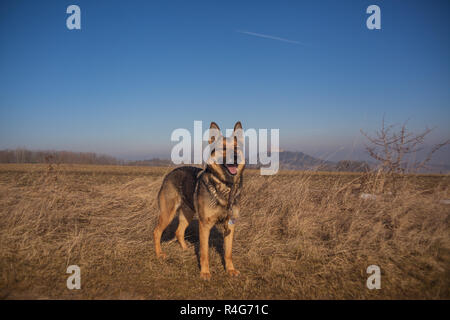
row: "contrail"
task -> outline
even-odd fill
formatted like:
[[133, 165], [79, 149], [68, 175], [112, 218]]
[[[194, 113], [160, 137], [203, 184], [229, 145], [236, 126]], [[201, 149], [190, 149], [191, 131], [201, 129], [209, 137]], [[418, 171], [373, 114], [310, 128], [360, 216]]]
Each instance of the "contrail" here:
[[305, 45], [301, 43], [300, 42], [283, 38], [273, 36], [269, 35], [262, 34], [246, 31], [244, 31], [236, 30], [236, 32], [240, 33], [254, 36], [264, 38], [281, 41], [296, 44], [298, 44]]

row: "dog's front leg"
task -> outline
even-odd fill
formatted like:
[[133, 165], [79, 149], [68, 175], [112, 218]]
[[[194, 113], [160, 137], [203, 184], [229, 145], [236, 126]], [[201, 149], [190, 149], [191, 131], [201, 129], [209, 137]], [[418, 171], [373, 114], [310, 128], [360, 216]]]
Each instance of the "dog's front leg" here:
[[211, 276], [209, 268], [209, 241], [210, 231], [213, 225], [208, 223], [202, 222], [200, 219], [199, 224], [199, 229], [200, 251], [200, 263], [201, 269], [200, 274], [201, 278], [205, 280], [210, 280]]
[[[233, 224], [228, 223], [228, 227], [230, 231], [228, 235], [224, 237], [224, 249], [225, 253], [224, 255], [225, 265], [227, 273], [231, 276], [237, 276], [240, 274], [238, 270], [235, 269], [232, 260], [232, 246], [234, 234], [235, 226], [234, 222]], [[232, 221], [234, 220], [229, 220]]]

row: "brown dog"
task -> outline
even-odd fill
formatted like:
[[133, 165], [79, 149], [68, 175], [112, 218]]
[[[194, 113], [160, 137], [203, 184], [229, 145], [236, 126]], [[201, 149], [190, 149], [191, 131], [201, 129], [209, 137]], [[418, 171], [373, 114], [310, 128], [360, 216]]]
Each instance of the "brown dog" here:
[[[201, 277], [208, 281], [211, 276], [209, 269], [209, 237], [211, 228], [218, 223], [224, 226], [224, 236], [225, 266], [228, 274], [236, 277], [240, 273], [235, 269], [232, 260], [232, 245], [236, 221], [239, 215], [239, 202], [242, 185], [242, 176], [245, 165], [241, 146], [243, 141], [243, 135], [235, 132], [243, 133], [240, 121], [235, 124], [233, 136], [227, 138], [222, 135], [216, 123], [212, 122], [209, 129], [219, 134], [210, 135], [209, 144], [215, 143], [212, 149], [210, 158], [203, 169], [189, 166], [176, 168], [165, 177], [158, 195], [160, 211], [159, 222], [154, 231], [155, 252], [158, 257], [166, 257], [161, 250], [160, 240], [162, 233], [179, 211], [179, 224], [175, 234], [183, 250], [187, 248], [184, 238], [185, 230], [191, 221], [196, 211], [198, 213], [199, 227]], [[230, 161], [226, 161], [226, 154], [235, 156]]]

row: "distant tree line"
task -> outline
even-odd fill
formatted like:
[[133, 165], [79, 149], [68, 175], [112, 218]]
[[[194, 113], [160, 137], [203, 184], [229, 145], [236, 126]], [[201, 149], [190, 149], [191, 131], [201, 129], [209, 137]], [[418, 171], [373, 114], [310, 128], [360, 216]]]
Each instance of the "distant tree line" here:
[[0, 163], [58, 163], [81, 164], [117, 165], [119, 164], [123, 164], [123, 162], [111, 156], [93, 153], [94, 152], [79, 152], [65, 151], [43, 150], [33, 151], [22, 148], [18, 148], [13, 150], [0, 150]]
[[163, 159], [156, 158], [152, 159], [144, 160], [131, 161], [127, 161], [125, 164], [131, 166], [175, 166], [173, 162], [169, 159]]

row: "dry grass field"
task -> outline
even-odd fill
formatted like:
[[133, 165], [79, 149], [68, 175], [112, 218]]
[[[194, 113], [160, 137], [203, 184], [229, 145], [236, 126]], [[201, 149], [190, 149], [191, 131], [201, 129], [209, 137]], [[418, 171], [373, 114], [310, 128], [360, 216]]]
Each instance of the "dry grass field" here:
[[[140, 167], [59, 165], [50, 170], [47, 165], [0, 165], [0, 296], [7, 299], [315, 299], [450, 299], [450, 205], [439, 202], [450, 197], [450, 176], [434, 175], [407, 176], [400, 178], [395, 190], [380, 192], [383, 178], [358, 174], [282, 172], [274, 176], [260, 176], [258, 171], [246, 170], [241, 218], [238, 222], [233, 253], [235, 267], [242, 272], [239, 278], [229, 278], [225, 273], [222, 258], [222, 230], [212, 229], [210, 250], [212, 281], [200, 281], [198, 258], [198, 224], [195, 219], [186, 232], [189, 249], [183, 252], [174, 238], [176, 219], [163, 236], [163, 250], [169, 255], [166, 260], [158, 261], [154, 253], [152, 234], [158, 214], [156, 196], [163, 178], [170, 168]], [[366, 268], [373, 264], [381, 266], [381, 290], [368, 290]], [[66, 268], [74, 264], [81, 267], [81, 290], [68, 290]], [[379, 193], [377, 200], [360, 198], [362, 192]]]

